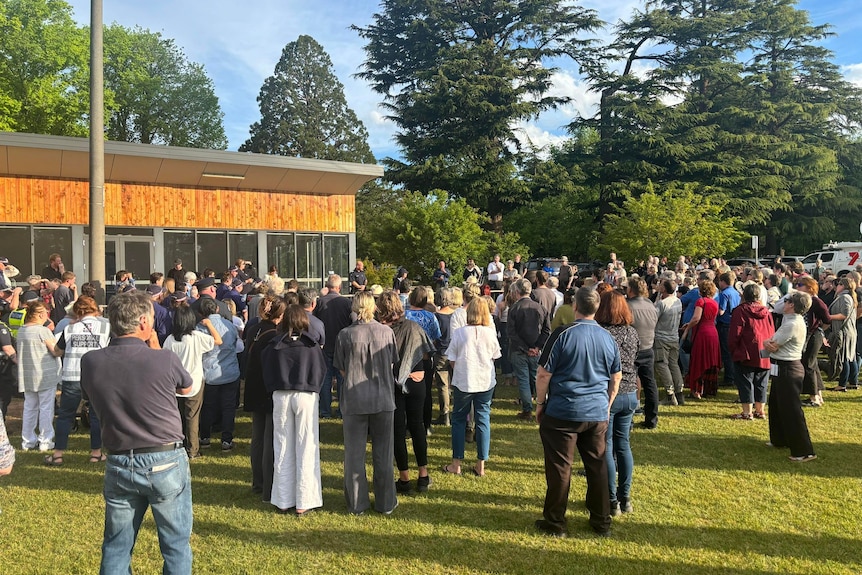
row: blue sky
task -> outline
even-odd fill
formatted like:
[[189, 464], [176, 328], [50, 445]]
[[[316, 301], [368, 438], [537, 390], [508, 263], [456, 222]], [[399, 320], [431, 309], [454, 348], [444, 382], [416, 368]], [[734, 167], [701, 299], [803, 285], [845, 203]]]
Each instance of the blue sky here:
[[[191, 60], [202, 63], [213, 80], [225, 116], [224, 122], [231, 150], [235, 150], [247, 139], [249, 126], [260, 117], [256, 97], [265, 78], [271, 75], [285, 45], [305, 33], [320, 42], [332, 58], [337, 76], [344, 85], [347, 100], [369, 131], [369, 143], [378, 159], [399, 154], [392, 141], [393, 125], [384, 119], [379, 106], [381, 98], [362, 81], [352, 77], [359, 69], [364, 59], [363, 42], [348, 26], [368, 24], [379, 7], [378, 0], [247, 0], [241, 3], [234, 0], [105, 0], [104, 5], [104, 23], [116, 22], [128, 27], [141, 26], [174, 39]], [[798, 7], [809, 11], [814, 24], [830, 23], [836, 35], [823, 43], [835, 53], [835, 62], [840, 65], [847, 78], [862, 86], [862, 13], [858, 0], [801, 0]], [[555, 91], [574, 98], [572, 104], [544, 115], [536, 121], [522, 127], [524, 137], [539, 146], [560, 140], [564, 135], [561, 127], [569, 123], [578, 111], [588, 113], [596, 101], [596, 95], [588, 92], [577, 74], [577, 66], [573, 64], [559, 71], [555, 79]], [[613, 23], [630, 14], [642, 2], [630, 0], [582, 0], [581, 5], [596, 10], [603, 21]], [[89, 0], [67, 0], [73, 7], [76, 19], [83, 23], [89, 22]]]

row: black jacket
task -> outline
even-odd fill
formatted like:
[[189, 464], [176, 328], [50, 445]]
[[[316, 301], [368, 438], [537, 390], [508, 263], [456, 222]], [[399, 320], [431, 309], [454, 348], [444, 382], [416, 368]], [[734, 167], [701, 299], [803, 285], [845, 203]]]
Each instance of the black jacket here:
[[280, 335], [269, 342], [261, 353], [261, 359], [263, 382], [268, 392], [284, 390], [319, 393], [327, 371], [327, 367], [323, 353], [319, 345], [303, 332], [296, 340], [288, 334]]

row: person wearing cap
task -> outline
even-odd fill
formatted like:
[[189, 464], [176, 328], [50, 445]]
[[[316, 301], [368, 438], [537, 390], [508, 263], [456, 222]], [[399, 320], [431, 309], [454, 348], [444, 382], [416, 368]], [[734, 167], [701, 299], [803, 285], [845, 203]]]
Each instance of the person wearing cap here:
[[159, 344], [163, 345], [166, 339], [172, 330], [172, 318], [170, 312], [161, 303], [166, 294], [163, 288], [156, 284], [151, 284], [147, 286], [146, 291], [150, 296], [153, 302], [154, 312], [154, 329], [158, 338]]
[[200, 312], [200, 303], [203, 299], [208, 298], [213, 299], [216, 303], [219, 315], [228, 321], [232, 321], [232, 315], [227, 305], [223, 302], [217, 299], [216, 292], [215, 282], [213, 278], [205, 277], [199, 280], [195, 285], [198, 293], [198, 297], [194, 302], [190, 304], [192, 308], [198, 315], [199, 319], [203, 319], [204, 315]]
[[192, 552], [190, 541], [193, 520], [191, 479], [180, 415], [176, 401], [176, 392], [187, 396], [194, 382], [176, 354], [168, 350], [150, 349], [147, 344], [153, 339], [153, 308], [151, 298], [141, 290], [114, 296], [108, 305], [107, 312], [113, 336], [108, 347], [88, 352], [81, 360], [81, 388], [99, 415], [103, 444], [107, 454], [106, 471], [104, 477], [105, 521], [101, 563], [101, 573], [129, 573], [133, 548], [147, 508], [151, 506], [164, 562], [163, 573], [192, 574]]
[[234, 302], [236, 309], [237, 315], [242, 318], [244, 322], [248, 321], [247, 303], [241, 292], [242, 284], [238, 279], [232, 277], [232, 273], [225, 273], [222, 277], [221, 283], [216, 289], [216, 299], [223, 302], [228, 299]]
[[10, 264], [8, 258], [4, 257], [0, 257], [0, 290], [3, 290], [11, 285], [4, 272]]
[[21, 293], [21, 288], [17, 287], [6, 286], [0, 290], [0, 320], [7, 322], [9, 318], [9, 314], [20, 307]]
[[183, 263], [181, 259], [177, 258], [174, 262], [174, 267], [167, 271], [166, 277], [173, 278], [177, 284], [185, 281], [185, 277], [186, 271], [183, 267]]

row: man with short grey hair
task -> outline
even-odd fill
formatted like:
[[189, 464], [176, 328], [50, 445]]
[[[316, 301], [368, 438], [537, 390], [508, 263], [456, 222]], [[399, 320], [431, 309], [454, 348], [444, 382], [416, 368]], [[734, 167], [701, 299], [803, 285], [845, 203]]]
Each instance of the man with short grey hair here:
[[[336, 388], [338, 397], [340, 402], [343, 378], [340, 372], [333, 367], [333, 361], [335, 346], [339, 332], [352, 323], [352, 307], [350, 298], [341, 295], [342, 279], [338, 274], [331, 274], [325, 282], [329, 292], [317, 300], [317, 304], [313, 311], [313, 315], [322, 321], [324, 328], [325, 343], [322, 345], [327, 366], [327, 373], [322, 384], [320, 395], [319, 416], [324, 419], [332, 417], [331, 407], [332, 399], [332, 378], [336, 378]], [[337, 417], [341, 415], [340, 406], [336, 413]]]
[[510, 358], [515, 376], [518, 382], [521, 410], [517, 417], [522, 420], [528, 421], [533, 419], [532, 410], [532, 400], [535, 387], [537, 365], [540, 352], [550, 333], [550, 317], [544, 307], [531, 298], [532, 286], [528, 280], [521, 279], [511, 284], [510, 289], [518, 299], [509, 309], [507, 328], [510, 344]]
[[176, 354], [168, 350], [154, 349], [153, 308], [150, 296], [146, 292], [134, 291], [113, 296], [107, 310], [113, 338], [107, 347], [89, 352], [81, 360], [81, 388], [100, 418], [103, 445], [107, 453], [107, 467], [104, 480], [105, 520], [100, 573], [129, 573], [132, 552], [146, 507], [152, 508], [164, 562], [163, 573], [190, 574], [192, 570], [192, 553], [190, 542], [192, 527], [192, 491], [188, 460], [183, 444], [182, 424], [176, 401], [176, 394], [186, 395], [192, 390], [192, 379]]

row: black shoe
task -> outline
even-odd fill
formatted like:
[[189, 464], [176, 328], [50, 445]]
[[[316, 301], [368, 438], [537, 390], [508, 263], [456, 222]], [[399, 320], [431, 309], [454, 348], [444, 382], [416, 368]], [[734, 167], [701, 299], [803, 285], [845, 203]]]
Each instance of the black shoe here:
[[615, 517], [620, 516], [622, 512], [620, 508], [620, 503], [618, 502], [611, 502], [610, 511], [610, 516]]
[[656, 429], [657, 425], [658, 424], [650, 424], [645, 421], [641, 422], [638, 426], [641, 428], [650, 430], [655, 429]]
[[433, 482], [430, 476], [418, 477], [417, 482], [417, 492], [423, 493], [428, 491]]
[[566, 538], [567, 534], [564, 530], [560, 530], [560, 529], [554, 526], [544, 519], [540, 519], [535, 521], [535, 528], [540, 532], [545, 535], [552, 537], [559, 538]]
[[205, 448], [209, 448], [211, 445], [211, 439], [209, 438], [200, 438], [199, 443], [199, 448], [203, 449]]
[[409, 494], [412, 490], [412, 483], [408, 480], [400, 480], [400, 479], [396, 481], [396, 492], [400, 494]]
[[633, 506], [630, 500], [623, 500], [619, 502], [619, 506], [622, 513], [628, 514], [633, 512]]
[[611, 533], [612, 534], [610, 529], [603, 530], [599, 530], [594, 528], [594, 532], [598, 537], [607, 538], [611, 537]]
[[221, 447], [222, 451], [229, 451], [233, 449], [235, 444], [231, 441], [222, 441], [221, 443]]
[[446, 414], [441, 414], [434, 422], [434, 424], [444, 426], [450, 426], [450, 416], [447, 412]]
[[644, 409], [642, 407], [638, 407], [635, 411], [634, 413], [637, 415], [641, 415], [644, 413]]
[[677, 402], [678, 405], [681, 406], [685, 405], [685, 394], [681, 392], [673, 394], [676, 396]]

